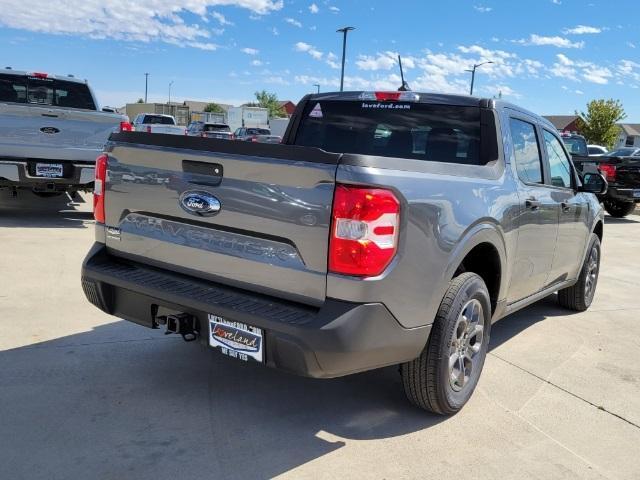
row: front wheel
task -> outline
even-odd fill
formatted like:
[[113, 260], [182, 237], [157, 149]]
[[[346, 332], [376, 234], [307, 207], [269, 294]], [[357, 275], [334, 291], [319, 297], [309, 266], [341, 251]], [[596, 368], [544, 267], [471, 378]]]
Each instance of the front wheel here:
[[597, 235], [592, 233], [588, 250], [577, 283], [570, 287], [558, 291], [558, 301], [561, 306], [576, 311], [581, 312], [587, 310], [593, 301], [598, 279], [600, 267], [601, 250], [600, 241]]
[[624, 202], [611, 199], [605, 199], [603, 203], [606, 211], [612, 216], [617, 218], [621, 218], [625, 217], [633, 212], [636, 206], [634, 202]]
[[446, 292], [434, 321], [427, 345], [419, 357], [414, 360], [401, 365], [402, 380], [405, 392], [409, 400], [418, 407], [438, 414], [447, 415], [454, 414], [464, 406], [471, 396], [476, 386], [483, 367], [488, 347], [491, 318], [491, 306], [489, 294], [483, 279], [475, 273], [463, 273], [452, 280]]

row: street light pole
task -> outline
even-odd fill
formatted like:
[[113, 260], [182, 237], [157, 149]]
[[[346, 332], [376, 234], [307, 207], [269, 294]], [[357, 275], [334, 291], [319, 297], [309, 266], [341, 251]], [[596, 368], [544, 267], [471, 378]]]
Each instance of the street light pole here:
[[317, 88], [317, 92], [319, 95], [320, 91], [320, 86], [321, 85], [317, 84], [312, 85], [314, 86]]
[[343, 40], [342, 61], [341, 74], [340, 87], [340, 91], [343, 92], [344, 80], [345, 58], [346, 53], [346, 49], [347, 33], [355, 29], [355, 27], [349, 27], [344, 27], [336, 31], [337, 33], [342, 32], [343, 34]]
[[472, 76], [471, 81], [470, 91], [470, 95], [473, 95], [474, 86], [476, 69], [481, 66], [485, 65], [486, 64], [491, 64], [495, 62], [491, 61], [487, 61], [479, 64], [474, 64], [471, 70], [466, 70], [467, 72], [471, 72]]
[[145, 95], [144, 99], [145, 103], [147, 103], [148, 95], [148, 81], [149, 73], [145, 73]]
[[171, 104], [171, 88], [174, 82], [175, 81], [171, 81], [169, 84], [169, 90], [168, 101], [169, 107]]

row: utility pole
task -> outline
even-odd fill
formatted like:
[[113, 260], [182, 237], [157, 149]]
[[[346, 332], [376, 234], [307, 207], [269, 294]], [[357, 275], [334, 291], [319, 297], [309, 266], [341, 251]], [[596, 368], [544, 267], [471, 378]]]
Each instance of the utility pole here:
[[470, 95], [473, 95], [475, 76], [476, 69], [481, 66], [486, 64], [490, 64], [495, 63], [492, 61], [488, 61], [478, 64], [474, 64], [472, 68], [473, 69], [470, 69], [464, 70], [471, 73], [472, 74], [470, 90]]
[[320, 86], [321, 85], [317, 84], [312, 85], [314, 86], [317, 88], [317, 92], [319, 95], [320, 91]]
[[346, 53], [346, 48], [347, 36], [348, 32], [354, 30], [356, 27], [347, 26], [349, 27], [344, 27], [335, 31], [338, 33], [343, 33], [343, 40], [342, 61], [341, 74], [340, 87], [340, 91], [343, 92], [344, 80], [345, 59]]
[[169, 114], [172, 115], [173, 115], [173, 110], [171, 106], [171, 88], [174, 82], [173, 79], [169, 84], [169, 93], [168, 98]]
[[149, 73], [145, 73], [145, 94], [144, 99], [146, 105], [148, 98], [148, 81]]

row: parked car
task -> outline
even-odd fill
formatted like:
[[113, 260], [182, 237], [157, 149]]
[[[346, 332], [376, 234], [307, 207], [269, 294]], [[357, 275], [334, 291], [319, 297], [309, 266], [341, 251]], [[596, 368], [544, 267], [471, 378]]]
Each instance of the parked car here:
[[230, 128], [227, 124], [221, 123], [213, 123], [196, 121], [190, 123], [186, 131], [187, 136], [197, 136], [207, 138], [213, 138], [230, 140], [232, 135]]
[[[89, 301], [107, 313], [147, 326], [181, 334], [185, 340], [196, 340], [234, 358], [259, 363], [308, 376], [329, 378], [397, 364], [408, 400], [422, 408], [446, 415], [460, 410], [473, 393], [485, 360], [493, 322], [557, 291], [560, 305], [581, 312], [592, 303], [598, 279], [603, 231], [603, 210], [594, 193], [603, 193], [607, 183], [599, 173], [578, 174], [557, 132], [549, 121], [504, 101], [463, 96], [406, 92], [347, 92], [306, 96], [298, 106], [281, 145], [242, 142], [211, 142], [198, 137], [156, 137], [133, 132], [114, 134], [104, 154], [98, 159], [97, 182], [105, 186], [95, 196], [96, 240], [82, 266], [82, 286]], [[152, 168], [160, 154], [164, 174], [173, 176], [166, 185], [138, 185], [109, 175], [113, 168], [135, 171]]]
[[73, 77], [4, 69], [0, 69], [0, 188], [11, 188], [16, 196], [19, 190], [31, 190], [39, 196], [54, 196], [67, 192], [72, 195], [79, 191], [90, 191], [93, 187], [95, 159], [104, 146], [110, 134], [120, 129], [129, 130], [128, 117], [118, 114], [100, 111], [95, 97], [87, 82]]
[[609, 151], [606, 147], [598, 145], [588, 145], [588, 156], [600, 156], [604, 155]]
[[630, 214], [635, 210], [636, 204], [640, 202], [640, 149], [632, 148], [620, 148], [601, 156], [583, 155], [588, 149], [584, 136], [575, 134], [563, 134], [562, 137], [572, 155], [573, 161], [578, 169], [583, 173], [592, 172], [602, 172], [609, 184], [607, 192], [599, 197], [606, 210], [611, 216], [621, 218]]
[[168, 115], [143, 113], [136, 116], [133, 122], [133, 130], [140, 132], [165, 134], [182, 135], [185, 133], [184, 127], [177, 126], [174, 116]]
[[265, 128], [241, 127], [234, 132], [233, 137], [236, 140], [261, 143], [280, 143], [282, 139], [280, 136], [272, 135], [271, 134], [270, 130]]

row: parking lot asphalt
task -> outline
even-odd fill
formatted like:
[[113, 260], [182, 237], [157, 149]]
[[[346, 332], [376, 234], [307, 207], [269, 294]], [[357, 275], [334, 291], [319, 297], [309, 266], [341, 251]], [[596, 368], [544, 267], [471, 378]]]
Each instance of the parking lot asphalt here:
[[640, 322], [638, 318], [640, 289], [640, 215], [618, 220], [607, 217], [601, 274], [594, 305], [587, 313], [572, 314], [557, 307], [553, 296], [497, 323], [493, 326], [491, 348], [478, 388], [468, 406], [451, 419], [427, 414], [410, 406], [404, 398], [396, 367], [331, 380], [312, 380], [229, 359], [207, 349], [103, 314], [84, 299], [79, 280], [80, 262], [94, 239], [89, 203], [81, 200], [68, 206], [65, 199], [10, 198], [3, 193], [0, 202], [0, 479], [248, 479], [271, 478], [320, 479], [324, 478], [551, 479], [640, 478]]

